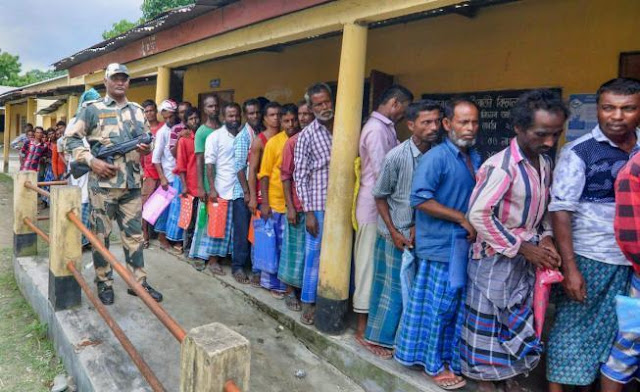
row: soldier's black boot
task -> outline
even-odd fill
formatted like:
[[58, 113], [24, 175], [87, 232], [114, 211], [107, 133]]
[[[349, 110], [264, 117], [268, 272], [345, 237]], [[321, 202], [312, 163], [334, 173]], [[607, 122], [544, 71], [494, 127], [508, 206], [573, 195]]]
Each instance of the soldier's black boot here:
[[105, 305], [110, 305], [114, 303], [114, 291], [112, 287], [103, 282], [98, 282], [97, 286], [98, 296], [101, 302]]
[[[146, 278], [142, 280], [141, 284], [142, 286], [145, 290], [156, 302], [161, 302], [163, 299], [163, 295], [148, 284]], [[137, 296], [137, 294], [130, 288], [126, 290], [129, 295]]]

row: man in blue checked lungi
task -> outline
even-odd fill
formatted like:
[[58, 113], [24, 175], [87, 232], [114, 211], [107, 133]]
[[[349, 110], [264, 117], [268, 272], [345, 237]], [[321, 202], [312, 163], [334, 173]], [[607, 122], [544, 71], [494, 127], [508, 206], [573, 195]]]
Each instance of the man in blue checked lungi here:
[[409, 203], [414, 169], [422, 156], [436, 140], [441, 121], [441, 108], [435, 101], [419, 101], [410, 104], [406, 112], [407, 125], [412, 134], [410, 138], [391, 150], [386, 156], [372, 192], [379, 212], [373, 264], [373, 279], [368, 318], [364, 336], [368, 349], [378, 356], [384, 358], [391, 358], [397, 330], [402, 311], [402, 298], [400, 276], [403, 250], [413, 248], [415, 230], [413, 217], [414, 212]]
[[597, 91], [597, 113], [598, 123], [591, 132], [564, 146], [560, 154], [555, 171], [549, 211], [552, 211], [553, 229], [562, 258], [563, 290], [558, 290], [556, 301], [556, 318], [550, 333], [547, 363], [547, 378], [552, 392], [561, 391], [563, 385], [576, 385], [587, 391], [592, 390], [594, 381], [598, 378], [600, 365], [606, 361], [617, 331], [614, 303], [615, 295], [627, 293], [631, 271], [630, 264], [616, 243], [614, 234], [615, 198], [614, 184], [617, 175], [632, 154], [640, 148], [640, 132], [637, 128], [640, 117], [640, 81], [621, 78], [606, 82]]
[[452, 249], [452, 232], [457, 228], [464, 228], [468, 233], [468, 240], [475, 239], [475, 231], [465, 217], [470, 195], [475, 183], [475, 172], [480, 164], [480, 157], [473, 147], [479, 127], [479, 111], [474, 102], [462, 98], [446, 103], [443, 124], [448, 134], [444, 142], [428, 151], [421, 160], [415, 171], [409, 203], [416, 209], [416, 256], [418, 260], [418, 268], [408, 302], [397, 333], [395, 359], [407, 366], [420, 365], [437, 385], [445, 389], [459, 389], [467, 383], [461, 376], [458, 343], [464, 303], [464, 289], [449, 287], [449, 262]]
[[[542, 346], [534, 328], [533, 299], [536, 268], [557, 269], [561, 262], [553, 241], [551, 227], [546, 211], [549, 198], [552, 161], [547, 154], [556, 144], [563, 130], [568, 111], [559, 95], [549, 90], [533, 90], [522, 95], [512, 109], [510, 116], [516, 135], [505, 149], [488, 159], [476, 174], [477, 181], [469, 205], [468, 219], [477, 232], [477, 239], [472, 248], [472, 256], [467, 269], [468, 279], [465, 318], [461, 333], [460, 350], [463, 375], [479, 382], [478, 390], [483, 392], [502, 390], [513, 392], [525, 391], [512, 379], [517, 375], [529, 373], [539, 362]], [[499, 390], [496, 382], [507, 385]]]

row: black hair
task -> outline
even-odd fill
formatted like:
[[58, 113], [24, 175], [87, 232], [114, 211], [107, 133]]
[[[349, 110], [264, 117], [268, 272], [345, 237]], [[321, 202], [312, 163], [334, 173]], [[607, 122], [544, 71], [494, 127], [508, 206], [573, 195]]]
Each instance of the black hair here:
[[616, 94], [621, 95], [634, 95], [640, 93], [640, 80], [632, 78], [615, 78], [608, 81], [601, 85], [597, 91], [596, 96], [596, 102], [599, 103], [600, 97], [602, 94], [607, 92]]
[[308, 106], [311, 107], [312, 105], [311, 100], [311, 96], [319, 93], [324, 91], [325, 92], [331, 97], [332, 97], [332, 92], [331, 88], [328, 84], [321, 82], [319, 82], [314, 84], [309, 87], [308, 88], [305, 95], [305, 98], [307, 101]]
[[43, 132], [44, 132], [44, 128], [41, 126], [36, 126], [32, 129], [35, 131], [38, 129], [39, 129]]
[[178, 104], [178, 106], [181, 106], [186, 105], [188, 107], [193, 107], [193, 105], [188, 101], [183, 101]]
[[238, 111], [239, 115], [242, 115], [242, 110], [240, 106], [237, 102], [230, 102], [226, 104], [225, 104], [222, 111], [223, 115], [227, 115], [226, 114], [227, 109], [232, 108], [236, 108]]
[[67, 125], [65, 121], [60, 120], [60, 122], [59, 120], [56, 124], [56, 126], [65, 126], [66, 128], [66, 124]]
[[292, 103], [287, 103], [282, 106], [281, 114], [283, 115], [288, 114], [292, 114], [295, 116], [299, 115], [298, 114], [298, 106]]
[[148, 99], [141, 103], [141, 107], [144, 108], [148, 107], [149, 106], [153, 106], [156, 111], [157, 111], [157, 105], [154, 100]]
[[271, 101], [265, 105], [263, 110], [262, 113], [262, 117], [266, 116], [268, 109], [272, 108], [276, 108], [281, 109], [282, 107], [279, 103], [275, 101]]
[[185, 123], [188, 119], [188, 118], [194, 114], [196, 114], [199, 118], [200, 116], [200, 111], [196, 108], [192, 106], [189, 106], [185, 111], [184, 117], [185, 119]]
[[261, 96], [260, 96], [255, 99], [258, 101], [259, 101], [261, 110], [262, 109], [264, 109], [266, 105], [271, 101], [265, 97]]
[[569, 115], [569, 110], [559, 94], [547, 89], [536, 89], [524, 93], [519, 97], [516, 103], [511, 109], [510, 116], [514, 131], [516, 127], [522, 130], [526, 130], [532, 127], [534, 122], [534, 115], [537, 110], [543, 110], [548, 112], [561, 113], [566, 119]]
[[421, 112], [438, 110], [442, 115], [442, 108], [439, 103], [433, 100], [424, 99], [411, 103], [407, 108], [405, 116], [408, 121], [414, 121], [417, 119]]
[[444, 116], [450, 120], [452, 120], [454, 116], [455, 109], [458, 105], [463, 104], [467, 104], [472, 106], [476, 108], [479, 113], [479, 108], [477, 104], [471, 100], [467, 98], [463, 97], [454, 97], [446, 102], [444, 106]]
[[250, 106], [256, 106], [260, 112], [261, 108], [261, 104], [259, 100], [255, 98], [250, 98], [243, 102], [242, 107], [244, 112], [246, 112], [247, 107]]
[[403, 86], [395, 84], [385, 90], [381, 95], [378, 100], [377, 106], [385, 104], [394, 97], [400, 102], [409, 102], [413, 101], [414, 97], [412, 92]]

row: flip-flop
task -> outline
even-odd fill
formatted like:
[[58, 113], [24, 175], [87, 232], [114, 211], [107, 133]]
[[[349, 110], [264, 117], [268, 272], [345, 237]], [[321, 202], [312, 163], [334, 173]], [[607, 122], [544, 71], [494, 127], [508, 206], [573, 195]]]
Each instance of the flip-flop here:
[[150, 245], [150, 241], [148, 240], [144, 240], [142, 245], [143, 249], [148, 249]]
[[[368, 342], [363, 338], [358, 336], [354, 336], [355, 340], [368, 351], [377, 357], [383, 359], [391, 359], [393, 356], [393, 351], [389, 349]], [[385, 352], [384, 354], [380, 354], [381, 350]]]
[[280, 291], [270, 290], [270, 293], [273, 298], [280, 300], [284, 299], [285, 295], [286, 294]]
[[301, 315], [300, 319], [301, 323], [305, 324], [306, 325], [313, 325], [315, 320], [315, 307], [313, 306], [309, 306]]
[[257, 288], [261, 288], [260, 281], [260, 275], [256, 274], [253, 274], [251, 279], [250, 282], [251, 286]]
[[[463, 388], [466, 384], [466, 380], [463, 378], [452, 373], [448, 373], [450, 374], [446, 376], [442, 375], [433, 376], [429, 376], [436, 385], [442, 389], [447, 390], [455, 390]], [[457, 379], [461, 380], [456, 382], [456, 378]]]
[[223, 269], [219, 264], [217, 264], [217, 268], [212, 266], [214, 265], [212, 264], [208, 266], [209, 271], [214, 275], [225, 276], [226, 274]]
[[300, 301], [297, 297], [295, 293], [293, 291], [285, 295], [285, 304], [288, 309], [294, 311], [298, 312], [302, 309]]
[[234, 271], [233, 276], [236, 281], [237, 282], [241, 284], [248, 284], [251, 282], [250, 281], [245, 272], [241, 270], [239, 270], [235, 272]]

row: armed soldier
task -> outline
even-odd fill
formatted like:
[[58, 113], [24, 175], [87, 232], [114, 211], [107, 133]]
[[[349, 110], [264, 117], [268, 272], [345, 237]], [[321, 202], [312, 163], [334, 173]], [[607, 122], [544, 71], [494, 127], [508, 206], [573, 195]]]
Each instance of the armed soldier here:
[[[72, 153], [75, 160], [88, 165], [91, 169], [89, 177], [89, 193], [92, 209], [90, 222], [92, 231], [105, 246], [109, 248], [109, 239], [112, 229], [112, 220], [116, 220], [120, 229], [126, 263], [128, 268], [146, 291], [158, 302], [162, 301], [162, 294], [155, 290], [147, 283], [143, 255], [143, 239], [141, 227], [141, 179], [140, 156], [150, 153], [150, 144], [138, 144], [137, 149], [115, 156], [112, 164], [97, 158], [92, 153], [98, 145], [105, 146], [127, 142], [149, 132], [149, 126], [145, 119], [143, 110], [138, 104], [127, 101], [126, 92], [129, 86], [129, 72], [124, 65], [113, 63], [106, 68], [104, 80], [106, 94], [104, 98], [90, 103], [78, 114], [76, 123], [66, 131], [66, 150]], [[100, 253], [94, 249], [92, 255], [96, 273], [96, 280], [99, 299], [106, 305], [112, 304], [114, 300], [112, 268]], [[85, 136], [91, 148], [84, 147], [82, 140]], [[134, 290], [128, 289], [129, 295], [135, 295]]]

